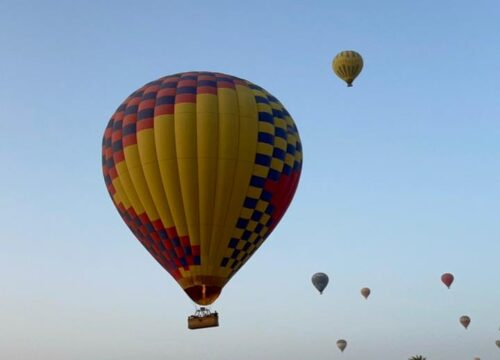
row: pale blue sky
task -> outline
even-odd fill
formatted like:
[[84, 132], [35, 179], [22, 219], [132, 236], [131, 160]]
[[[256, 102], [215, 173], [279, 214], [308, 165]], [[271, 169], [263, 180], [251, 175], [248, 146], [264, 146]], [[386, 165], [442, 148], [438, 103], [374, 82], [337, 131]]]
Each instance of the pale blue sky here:
[[[107, 1], [0, 1], [0, 161], [2, 165], [0, 208], [0, 358], [49, 360], [193, 359], [208, 360], [335, 359], [398, 360], [421, 352], [431, 360], [500, 359], [494, 340], [500, 338], [500, 106], [498, 86], [500, 82], [500, 6], [497, 1], [251, 1]], [[221, 313], [221, 328], [194, 332], [186, 329], [186, 316], [194, 310], [191, 301], [134, 238], [113, 208], [102, 179], [100, 157], [102, 133], [110, 116], [127, 95], [146, 82], [168, 74], [191, 70], [219, 71], [245, 78], [263, 87], [280, 99], [295, 119], [302, 138], [305, 157], [302, 178], [295, 198], [284, 219], [262, 248], [231, 281], [214, 307]], [[365, 68], [353, 88], [347, 88], [332, 74], [330, 63], [335, 53], [352, 48], [364, 55]], [[322, 297], [316, 294], [309, 281], [315, 271], [327, 271], [332, 281]], [[438, 280], [445, 270], [457, 275], [453, 289], [447, 290]], [[350, 343], [342, 357], [333, 343], [343, 337]], [[458, 318], [467, 313], [473, 320], [467, 332], [458, 323]], [[363, 285], [373, 288], [370, 300], [364, 301], [358, 291]]]

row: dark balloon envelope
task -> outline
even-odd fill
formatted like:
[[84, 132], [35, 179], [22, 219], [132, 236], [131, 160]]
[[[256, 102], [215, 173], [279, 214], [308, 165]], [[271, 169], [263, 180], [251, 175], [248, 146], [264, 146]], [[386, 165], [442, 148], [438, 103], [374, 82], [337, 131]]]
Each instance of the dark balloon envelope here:
[[329, 280], [328, 275], [324, 273], [320, 272], [317, 273], [316, 273], [312, 276], [311, 280], [315, 288], [322, 294], [322, 293], [328, 284]]
[[453, 274], [449, 273], [445, 273], [441, 276], [441, 280], [449, 289], [452, 284], [454, 280], [454, 278]]
[[470, 317], [465, 315], [460, 317], [459, 321], [465, 329], [467, 329], [471, 321]]
[[368, 288], [366, 287], [361, 289], [361, 293], [364, 298], [367, 299], [371, 293], [371, 290]]
[[347, 344], [346, 340], [343, 339], [339, 339], [336, 343], [337, 347], [341, 350], [342, 353], [344, 351], [347, 345]]

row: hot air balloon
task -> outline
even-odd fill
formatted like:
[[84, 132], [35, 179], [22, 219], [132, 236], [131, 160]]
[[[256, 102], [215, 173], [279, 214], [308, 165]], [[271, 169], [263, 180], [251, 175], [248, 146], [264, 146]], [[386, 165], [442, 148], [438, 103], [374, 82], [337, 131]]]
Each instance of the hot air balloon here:
[[365, 287], [361, 289], [361, 293], [364, 298], [367, 299], [369, 296], [371, 292], [371, 290], [369, 288]]
[[320, 272], [318, 272], [313, 275], [311, 280], [316, 289], [322, 294], [322, 293], [328, 284], [329, 280], [328, 275], [324, 273]]
[[345, 340], [341, 339], [336, 342], [337, 346], [340, 350], [342, 352], [344, 351], [347, 345], [347, 342]]
[[480, 360], [480, 357], [474, 357], [474, 360]]
[[343, 51], [337, 54], [334, 58], [332, 62], [332, 66], [333, 70], [337, 76], [346, 82], [348, 87], [352, 87], [352, 83], [354, 80], [360, 73], [363, 67], [363, 60], [360, 54], [354, 51], [348, 50], [350, 51]]
[[449, 289], [454, 280], [454, 278], [453, 274], [449, 273], [445, 273], [441, 276], [441, 280], [448, 288]]
[[[102, 151], [104, 180], [113, 202], [122, 218], [143, 246], [174, 279], [195, 303], [202, 306], [212, 304], [219, 296], [224, 286], [258, 249], [280, 221], [292, 199], [298, 184], [302, 163], [302, 148], [297, 128], [291, 116], [277, 98], [262, 88], [246, 80], [220, 73], [210, 72], [186, 72], [163, 77], [147, 84], [132, 93], [117, 109], [105, 129]], [[203, 307], [196, 316], [204, 318], [208, 310]]]
[[471, 321], [471, 320], [467, 315], [466, 317], [465, 315], [460, 317], [459, 322], [463, 325], [465, 329], [467, 329]]
[[496, 340], [495, 342], [498, 348], [499, 347], [500, 349], [500, 340]]

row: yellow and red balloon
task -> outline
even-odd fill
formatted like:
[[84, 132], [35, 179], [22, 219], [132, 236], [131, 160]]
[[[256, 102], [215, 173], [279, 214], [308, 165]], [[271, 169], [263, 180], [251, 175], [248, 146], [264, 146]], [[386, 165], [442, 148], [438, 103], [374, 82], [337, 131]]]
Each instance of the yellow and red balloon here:
[[291, 116], [278, 100], [262, 88], [246, 80], [225, 74], [209, 72], [189, 72], [166, 76], [145, 85], [130, 95], [118, 108], [110, 120], [104, 134], [102, 150], [103, 172], [107, 188], [118, 211], [138, 240], [196, 303], [206, 305], [215, 301], [230, 278], [242, 267], [274, 229], [290, 204], [298, 184], [302, 165], [302, 148], [297, 128]]

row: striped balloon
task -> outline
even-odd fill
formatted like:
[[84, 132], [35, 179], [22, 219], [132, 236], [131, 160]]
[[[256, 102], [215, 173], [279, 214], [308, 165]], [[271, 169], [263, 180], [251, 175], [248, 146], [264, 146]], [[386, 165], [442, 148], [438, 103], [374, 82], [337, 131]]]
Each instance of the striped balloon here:
[[346, 82], [348, 87], [352, 87], [352, 83], [354, 80], [360, 73], [363, 67], [363, 60], [360, 54], [354, 51], [343, 51], [336, 55], [332, 62], [332, 66], [333, 70], [337, 76]]
[[288, 112], [276, 98], [260, 87], [240, 78], [214, 72], [187, 72], [164, 77], [145, 85], [130, 95], [118, 108], [109, 122], [104, 134], [102, 151], [103, 172], [107, 188], [115, 205], [126, 224], [146, 249], [180, 285], [193, 301], [201, 305], [211, 304], [219, 295], [223, 287], [260, 246], [274, 229], [289, 206], [299, 181], [302, 164], [302, 148], [296, 125]]

